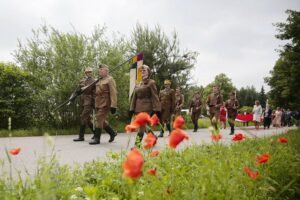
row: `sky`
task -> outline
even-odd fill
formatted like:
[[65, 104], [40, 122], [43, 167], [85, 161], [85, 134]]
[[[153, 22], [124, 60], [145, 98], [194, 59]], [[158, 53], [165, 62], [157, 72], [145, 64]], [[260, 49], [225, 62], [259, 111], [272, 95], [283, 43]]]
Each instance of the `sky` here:
[[289, 9], [300, 11], [300, 0], [199, 0], [76, 0], [0, 0], [0, 22], [1, 26], [0, 37], [0, 62], [14, 62], [13, 51], [17, 49], [17, 41], [19, 40], [26, 44], [26, 39], [33, 38], [32, 29], [36, 29], [45, 23], [65, 32], [76, 30], [84, 34], [91, 35], [96, 25], [107, 26], [108, 36], [117, 33], [129, 38], [130, 34], [137, 23], [153, 28], [158, 24], [169, 37], [175, 30], [178, 35], [181, 50], [197, 51], [199, 55], [192, 73], [192, 83], [205, 86], [213, 81], [215, 76], [224, 72], [232, 81], [233, 85], [239, 88], [253, 85], [259, 92], [263, 85], [266, 91], [270, 89], [264, 82], [264, 77], [268, 76], [279, 56], [276, 50], [287, 42], [274, 38], [278, 32], [273, 24], [279, 22], [285, 22], [287, 17], [285, 11]]

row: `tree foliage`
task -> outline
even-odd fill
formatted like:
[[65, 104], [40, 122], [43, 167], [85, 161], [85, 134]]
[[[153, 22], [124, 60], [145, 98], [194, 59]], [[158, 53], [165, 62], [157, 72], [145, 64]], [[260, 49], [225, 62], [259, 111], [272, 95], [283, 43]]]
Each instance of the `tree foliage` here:
[[254, 87], [255, 86], [248, 86], [246, 87], [241, 87], [240, 90], [237, 91], [237, 97], [239, 101], [241, 107], [243, 106], [247, 106], [251, 107], [255, 104], [255, 100], [257, 100], [259, 99], [259, 95]]
[[278, 28], [279, 34], [276, 35], [276, 37], [281, 40], [287, 40], [288, 42], [279, 50], [280, 56], [275, 65], [273, 69], [270, 73], [271, 76], [266, 78], [265, 80], [271, 88], [269, 94], [271, 99], [270, 103], [276, 107], [276, 106], [299, 110], [300, 108], [300, 90], [299, 92], [300, 84], [300, 12], [291, 10], [287, 10], [286, 12], [288, 15], [286, 22], [277, 23], [274, 25]]
[[0, 129], [8, 127], [8, 117], [11, 117], [12, 121], [12, 128], [26, 128], [32, 125], [34, 117], [32, 112], [33, 90], [31, 85], [34, 80], [33, 76], [26, 71], [19, 68], [13, 64], [7, 63], [0, 63], [0, 88], [1, 86], [0, 95]]

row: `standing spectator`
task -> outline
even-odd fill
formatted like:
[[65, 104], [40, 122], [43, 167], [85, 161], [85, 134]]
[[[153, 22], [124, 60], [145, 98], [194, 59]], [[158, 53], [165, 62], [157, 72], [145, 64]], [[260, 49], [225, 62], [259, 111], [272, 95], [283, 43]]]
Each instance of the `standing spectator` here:
[[270, 105], [267, 105], [265, 110], [263, 114], [264, 118], [264, 129], [268, 128], [269, 130], [270, 126], [272, 117], [272, 109], [268, 106]]
[[276, 127], [281, 127], [281, 124], [282, 112], [280, 108], [281, 107], [277, 107], [276, 111], [275, 112], [275, 116], [273, 120], [273, 126]]
[[262, 112], [262, 108], [259, 101], [257, 100], [256, 99], [255, 104], [252, 111], [253, 113], [253, 120], [255, 125], [255, 129], [257, 129], [258, 131], [261, 119]]
[[227, 117], [227, 110], [225, 106], [225, 103], [221, 106], [220, 111], [220, 128], [222, 128], [226, 129]]
[[287, 108], [286, 115], [286, 121], [288, 126], [290, 127], [292, 125], [292, 121], [291, 123], [292, 119], [292, 113], [289, 108], [288, 110]]
[[286, 118], [286, 113], [285, 109], [281, 109], [282, 113], [281, 118], [281, 126], [283, 127], [287, 125]]

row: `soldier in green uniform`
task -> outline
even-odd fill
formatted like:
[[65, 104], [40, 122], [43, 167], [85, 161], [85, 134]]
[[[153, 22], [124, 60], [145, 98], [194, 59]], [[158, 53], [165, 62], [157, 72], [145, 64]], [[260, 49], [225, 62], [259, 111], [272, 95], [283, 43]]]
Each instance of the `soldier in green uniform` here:
[[238, 100], [237, 101], [236, 96], [234, 92], [233, 91], [230, 95], [230, 99], [227, 100], [225, 104], [226, 109], [227, 107], [228, 115], [228, 122], [231, 128], [231, 130], [230, 135], [234, 134], [235, 119], [237, 115], [239, 107], [240, 107]]
[[192, 132], [197, 132], [198, 126], [198, 120], [201, 113], [201, 107], [202, 103], [200, 98], [200, 94], [201, 93], [197, 92], [194, 94], [189, 107], [189, 113], [191, 114], [191, 118], [194, 125], [194, 131]]
[[[170, 135], [171, 130], [171, 126], [170, 124], [171, 120], [171, 116], [174, 112], [175, 108], [175, 93], [174, 89], [171, 89], [171, 81], [169, 80], [165, 80], [164, 83], [164, 89], [160, 91], [159, 95], [159, 99], [161, 104], [161, 120], [164, 126], [166, 125]], [[164, 131], [165, 130], [161, 130], [160, 135], [157, 137], [163, 137]]]
[[[158, 95], [157, 88], [156, 84], [154, 80], [150, 79], [151, 71], [149, 67], [150, 66], [144, 65], [142, 67], [142, 81], [137, 85], [135, 87], [131, 101], [130, 106], [129, 113], [129, 117], [131, 118], [133, 114], [137, 114], [141, 112], [145, 112], [149, 114], [149, 115], [155, 113], [160, 117], [161, 107], [161, 106]], [[141, 142], [143, 138], [145, 130], [145, 126], [141, 126], [139, 130], [135, 143], [137, 146], [142, 143]]]
[[107, 116], [110, 111], [113, 115], [116, 111], [117, 105], [117, 92], [115, 80], [109, 75], [109, 70], [108, 66], [104, 64], [100, 64], [99, 67], [99, 74], [101, 78], [97, 84], [96, 83], [95, 93], [96, 97], [95, 98], [96, 120], [96, 127], [95, 131], [94, 140], [88, 143], [92, 145], [101, 143], [100, 142], [100, 140], [102, 129], [106, 130], [110, 136], [109, 142], [113, 142], [115, 137], [116, 137], [117, 133], [111, 128], [106, 120]]
[[220, 108], [223, 104], [223, 98], [221, 94], [220, 95], [220, 90], [219, 86], [215, 84], [213, 87], [213, 92], [210, 94], [209, 95], [206, 102], [209, 109], [209, 112], [211, 124], [213, 126], [217, 129], [218, 127], [218, 123], [220, 115]]
[[[83, 92], [80, 97], [80, 108], [81, 112], [80, 117], [80, 126], [79, 137], [75, 139], [72, 140], [76, 142], [79, 141], [84, 141], [84, 139], [85, 129], [87, 125], [92, 131], [94, 134], [93, 126], [91, 122], [91, 117], [90, 117], [93, 111], [95, 94], [94, 92], [94, 88], [92, 87]], [[93, 71], [91, 67], [87, 67], [85, 70], [85, 78], [81, 80], [80, 80], [78, 93], [84, 87], [89, 85], [95, 81], [92, 77], [92, 71]]]

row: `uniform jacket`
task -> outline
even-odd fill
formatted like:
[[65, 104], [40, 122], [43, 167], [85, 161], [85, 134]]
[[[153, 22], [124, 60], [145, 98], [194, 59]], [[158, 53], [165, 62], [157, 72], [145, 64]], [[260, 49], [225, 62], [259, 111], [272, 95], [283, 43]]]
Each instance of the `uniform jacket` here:
[[161, 106], [162, 110], [167, 110], [172, 113], [174, 112], [175, 108], [175, 93], [174, 89], [168, 88], [169, 89], [165, 88], [166, 89], [161, 90], [159, 94], [159, 99], [161, 103]]
[[234, 99], [235, 100], [228, 99], [225, 104], [226, 109], [227, 107], [228, 112], [228, 116], [238, 115], [237, 114], [237, 112], [240, 106], [238, 100]]
[[156, 84], [154, 80], [150, 79], [146, 79], [148, 80], [143, 80], [135, 87], [132, 98], [130, 107], [130, 111], [134, 111], [135, 113], [144, 112], [148, 112], [148, 113], [161, 111], [161, 105], [159, 101]]
[[176, 93], [175, 91], [175, 111], [180, 111], [182, 109], [184, 102], [184, 98], [183, 94], [179, 93]]
[[95, 104], [96, 108], [112, 107], [115, 108], [117, 107], [117, 92], [115, 80], [110, 76], [109, 75], [105, 77], [99, 80], [99, 81], [96, 85], [96, 93]]
[[[95, 87], [91, 87], [86, 90], [80, 95], [80, 105], [83, 106], [93, 106], [94, 102], [95, 94]], [[89, 85], [94, 82], [94, 79], [90, 77], [86, 78], [85, 78], [81, 80], [79, 85], [81, 89], [82, 88]]]
[[223, 103], [223, 98], [221, 94], [219, 94], [211, 93], [208, 97], [207, 102], [206, 102], [209, 107], [217, 107], [219, 109]]
[[190, 104], [189, 111], [193, 113], [199, 112], [201, 111], [201, 107], [202, 103], [199, 97], [198, 99], [194, 98], [193, 98]]

